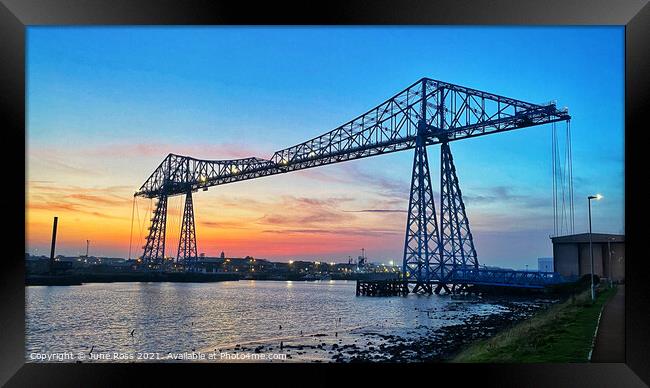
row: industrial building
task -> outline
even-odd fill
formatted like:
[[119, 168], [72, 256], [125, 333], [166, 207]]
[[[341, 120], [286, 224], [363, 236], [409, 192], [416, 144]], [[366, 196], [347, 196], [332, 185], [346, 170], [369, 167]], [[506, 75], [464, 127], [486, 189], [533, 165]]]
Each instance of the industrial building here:
[[[591, 267], [589, 247], [589, 233], [552, 237], [553, 251], [553, 269], [562, 276], [571, 277], [580, 277], [591, 272]], [[594, 269], [594, 274], [606, 279], [611, 279], [615, 282], [625, 282], [625, 256], [624, 235], [592, 233], [592, 238]]]

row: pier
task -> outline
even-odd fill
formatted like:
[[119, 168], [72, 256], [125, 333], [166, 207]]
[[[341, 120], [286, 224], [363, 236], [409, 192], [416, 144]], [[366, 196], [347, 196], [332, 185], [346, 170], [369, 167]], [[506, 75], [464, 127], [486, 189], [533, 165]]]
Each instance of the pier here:
[[408, 282], [403, 280], [374, 280], [368, 281], [362, 280], [358, 280], [356, 284], [356, 296], [405, 296], [409, 293]]

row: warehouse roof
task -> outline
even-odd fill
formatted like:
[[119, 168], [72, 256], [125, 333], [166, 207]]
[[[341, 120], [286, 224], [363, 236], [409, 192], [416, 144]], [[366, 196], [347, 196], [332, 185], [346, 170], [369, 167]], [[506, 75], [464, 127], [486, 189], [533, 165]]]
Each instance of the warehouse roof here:
[[[580, 234], [569, 235], [563, 236], [551, 237], [553, 244], [564, 243], [589, 243], [589, 233], [584, 233]], [[597, 243], [615, 242], [619, 243], [624, 242], [624, 235], [611, 234], [593, 233], [592, 236], [592, 242]]]

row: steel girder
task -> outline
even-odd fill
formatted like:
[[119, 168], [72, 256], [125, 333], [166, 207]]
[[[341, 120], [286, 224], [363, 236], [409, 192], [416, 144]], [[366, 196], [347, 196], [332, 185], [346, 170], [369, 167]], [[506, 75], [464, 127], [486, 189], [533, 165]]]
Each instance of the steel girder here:
[[436, 277], [434, 265], [440, 262], [440, 254], [438, 226], [436, 218], [435, 205], [432, 189], [426, 145], [427, 118], [426, 81], [422, 79], [421, 86], [422, 93], [425, 97], [421, 105], [420, 117], [418, 124], [412, 174], [403, 261], [403, 275], [406, 281], [416, 282], [412, 292], [432, 293], [431, 279]]
[[440, 277], [439, 270], [441, 260], [440, 256], [438, 227], [436, 218], [435, 205], [432, 190], [426, 146], [422, 137], [415, 148], [407, 222], [403, 261], [403, 272], [405, 279], [411, 282], [415, 282], [414, 292], [432, 293], [431, 280]]
[[456, 268], [454, 271], [450, 281], [454, 283], [503, 286], [523, 288], [543, 288], [548, 286], [565, 282], [567, 280], [556, 272], [521, 271], [496, 269], [474, 268]]
[[[139, 189], [136, 195], [151, 198], [158, 197], [164, 193], [171, 196], [184, 194], [188, 191], [239, 181], [398, 151], [415, 148], [418, 132], [423, 136], [427, 145], [451, 141], [571, 119], [566, 110], [558, 110], [554, 103], [538, 105], [424, 77], [381, 104], [352, 120], [331, 131], [307, 141], [276, 152], [268, 159], [254, 157], [230, 160], [202, 160], [170, 153]], [[424, 123], [423, 131], [419, 129], [420, 122]]]
[[193, 270], [198, 259], [195, 226], [195, 222], [193, 208], [192, 191], [186, 193], [186, 195], [179, 242], [177, 257], [177, 262], [182, 263], [187, 268]]
[[164, 262], [166, 231], [167, 205], [168, 196], [163, 195], [158, 198], [149, 230], [145, 246], [143, 248], [143, 254], [141, 258], [141, 265], [148, 269], [162, 269]]
[[451, 269], [458, 267], [463, 268], [471, 267], [478, 268], [478, 261], [470, 227], [463, 200], [449, 144], [445, 141], [441, 147], [441, 225], [440, 229], [442, 257], [441, 267], [441, 279], [448, 277]]

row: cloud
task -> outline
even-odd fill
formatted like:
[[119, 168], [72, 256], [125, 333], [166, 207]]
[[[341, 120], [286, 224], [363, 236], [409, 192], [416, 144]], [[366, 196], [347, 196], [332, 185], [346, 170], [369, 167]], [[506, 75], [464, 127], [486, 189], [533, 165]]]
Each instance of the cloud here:
[[119, 191], [127, 191], [131, 194], [132, 187], [124, 185], [101, 186], [91, 187], [86, 187], [70, 185], [64, 186], [57, 186], [54, 181], [33, 180], [29, 180], [26, 185], [28, 190], [33, 191], [37, 191], [37, 190], [61, 193], [78, 193], [83, 192], [88, 193], [105, 194], [114, 195], [114, 192]]
[[108, 219], [124, 219], [127, 217], [121, 217], [112, 215], [94, 210], [88, 210], [84, 207], [82, 207], [78, 204], [61, 202], [48, 202], [44, 203], [31, 203], [26, 206], [30, 210], [64, 211], [76, 213], [80, 213]]
[[343, 163], [332, 173], [314, 169], [301, 170], [296, 173], [308, 178], [321, 182], [334, 183], [339, 183], [347, 185], [351, 185], [377, 193], [378, 195], [396, 203], [400, 203], [408, 199], [410, 182], [405, 180], [384, 176], [376, 171], [368, 172], [362, 170], [356, 165]]
[[249, 229], [250, 225], [239, 220], [237, 221], [221, 221], [217, 222], [213, 221], [199, 221], [198, 223], [203, 226], [210, 228], [221, 229]]
[[347, 236], [352, 235], [358, 236], [381, 235], [388, 235], [403, 234], [403, 231], [392, 230], [386, 229], [352, 228], [317, 229], [309, 228], [304, 229], [300, 229], [262, 230], [262, 233], [292, 234], [316, 234], [320, 235], [324, 234], [333, 235], [343, 235]]
[[494, 186], [477, 190], [483, 194], [463, 194], [463, 200], [467, 203], [484, 204], [503, 203], [511, 206], [515, 204], [531, 208], [548, 206], [552, 203], [549, 198], [538, 196], [520, 194], [516, 194], [513, 192], [513, 188], [505, 186]]
[[[40, 151], [29, 151], [28, 156], [31, 161], [28, 161], [27, 165], [27, 169], [29, 172], [30, 167], [29, 165], [34, 162], [41, 163], [47, 166], [48, 170], [50, 173], [55, 170], [87, 176], [96, 176], [97, 172], [93, 170], [70, 164], [71, 161], [69, 157], [60, 154], [60, 150]], [[39, 181], [43, 183], [47, 181]]]
[[292, 226], [309, 225], [332, 224], [338, 224], [342, 222], [347, 222], [355, 218], [353, 217], [349, 217], [343, 214], [339, 211], [333, 211], [322, 209], [314, 209], [306, 211], [291, 211], [279, 213], [275, 213], [267, 214], [256, 222], [259, 224], [265, 224], [279, 226]]
[[[339, 209], [337, 205], [352, 200], [346, 197], [333, 197], [316, 199], [290, 196], [282, 196], [279, 201], [270, 206], [265, 207], [267, 211], [264, 216], [256, 221], [256, 224], [288, 227], [292, 227], [300, 229], [306, 226], [329, 225], [337, 225], [344, 222], [352, 222], [356, 217]], [[274, 209], [269, 212], [268, 209]]]
[[[129, 208], [133, 198], [126, 193], [127, 186], [117, 186], [95, 187], [88, 188], [75, 186], [58, 186], [52, 183], [45, 183], [41, 181], [27, 181], [27, 193], [26, 210], [64, 211], [91, 215], [103, 218], [120, 219], [125, 217], [111, 215]], [[120, 195], [120, 191], [126, 192]]]
[[[342, 183], [346, 184], [351, 182], [350, 178], [344, 172], [340, 171], [335, 174], [331, 174], [323, 171], [316, 168], [308, 168], [310, 169], [299, 170], [295, 171], [294, 174], [305, 177], [309, 179], [315, 180], [320, 182], [335, 183]], [[341, 171], [343, 169], [343, 165], [336, 165]]]
[[296, 203], [296, 204], [319, 207], [320, 206], [326, 206], [335, 207], [342, 203], [352, 201], [355, 199], [350, 197], [344, 196], [338, 196], [336, 197], [331, 197], [322, 199], [318, 199], [302, 197], [285, 197], [285, 200], [292, 201]]
[[79, 151], [79, 155], [92, 156], [101, 155], [105, 157], [139, 156], [152, 157], [160, 157], [161, 160], [169, 153], [212, 160], [245, 158], [254, 156], [265, 158], [270, 157], [273, 151], [270, 149], [265, 149], [245, 143], [225, 143], [217, 144], [203, 143], [185, 144], [153, 142], [152, 143], [124, 144], [117, 143], [92, 147], [87, 148]]
[[345, 212], [362, 213], [407, 213], [407, 210], [386, 209], [364, 209], [362, 210], [344, 210]]
[[504, 186], [496, 186], [485, 188], [479, 191], [485, 192], [488, 194], [483, 194], [469, 195], [467, 194], [463, 195], [463, 199], [467, 201], [473, 202], [484, 203], [489, 203], [505, 201], [512, 200], [518, 200], [524, 198], [524, 196], [516, 195], [512, 194], [512, 189], [508, 187]]
[[94, 203], [104, 205], [122, 205], [126, 203], [130, 203], [132, 199], [116, 198], [108, 196], [89, 195], [89, 194], [78, 193], [76, 194], [71, 194], [66, 196], [66, 198], [74, 199], [79, 200], [85, 202]]
[[401, 179], [387, 177], [377, 173], [377, 172], [370, 173], [360, 170], [356, 166], [352, 166], [349, 170], [351, 180], [361, 186], [364, 186], [378, 191], [381, 196], [402, 200], [409, 197], [409, 182]]

